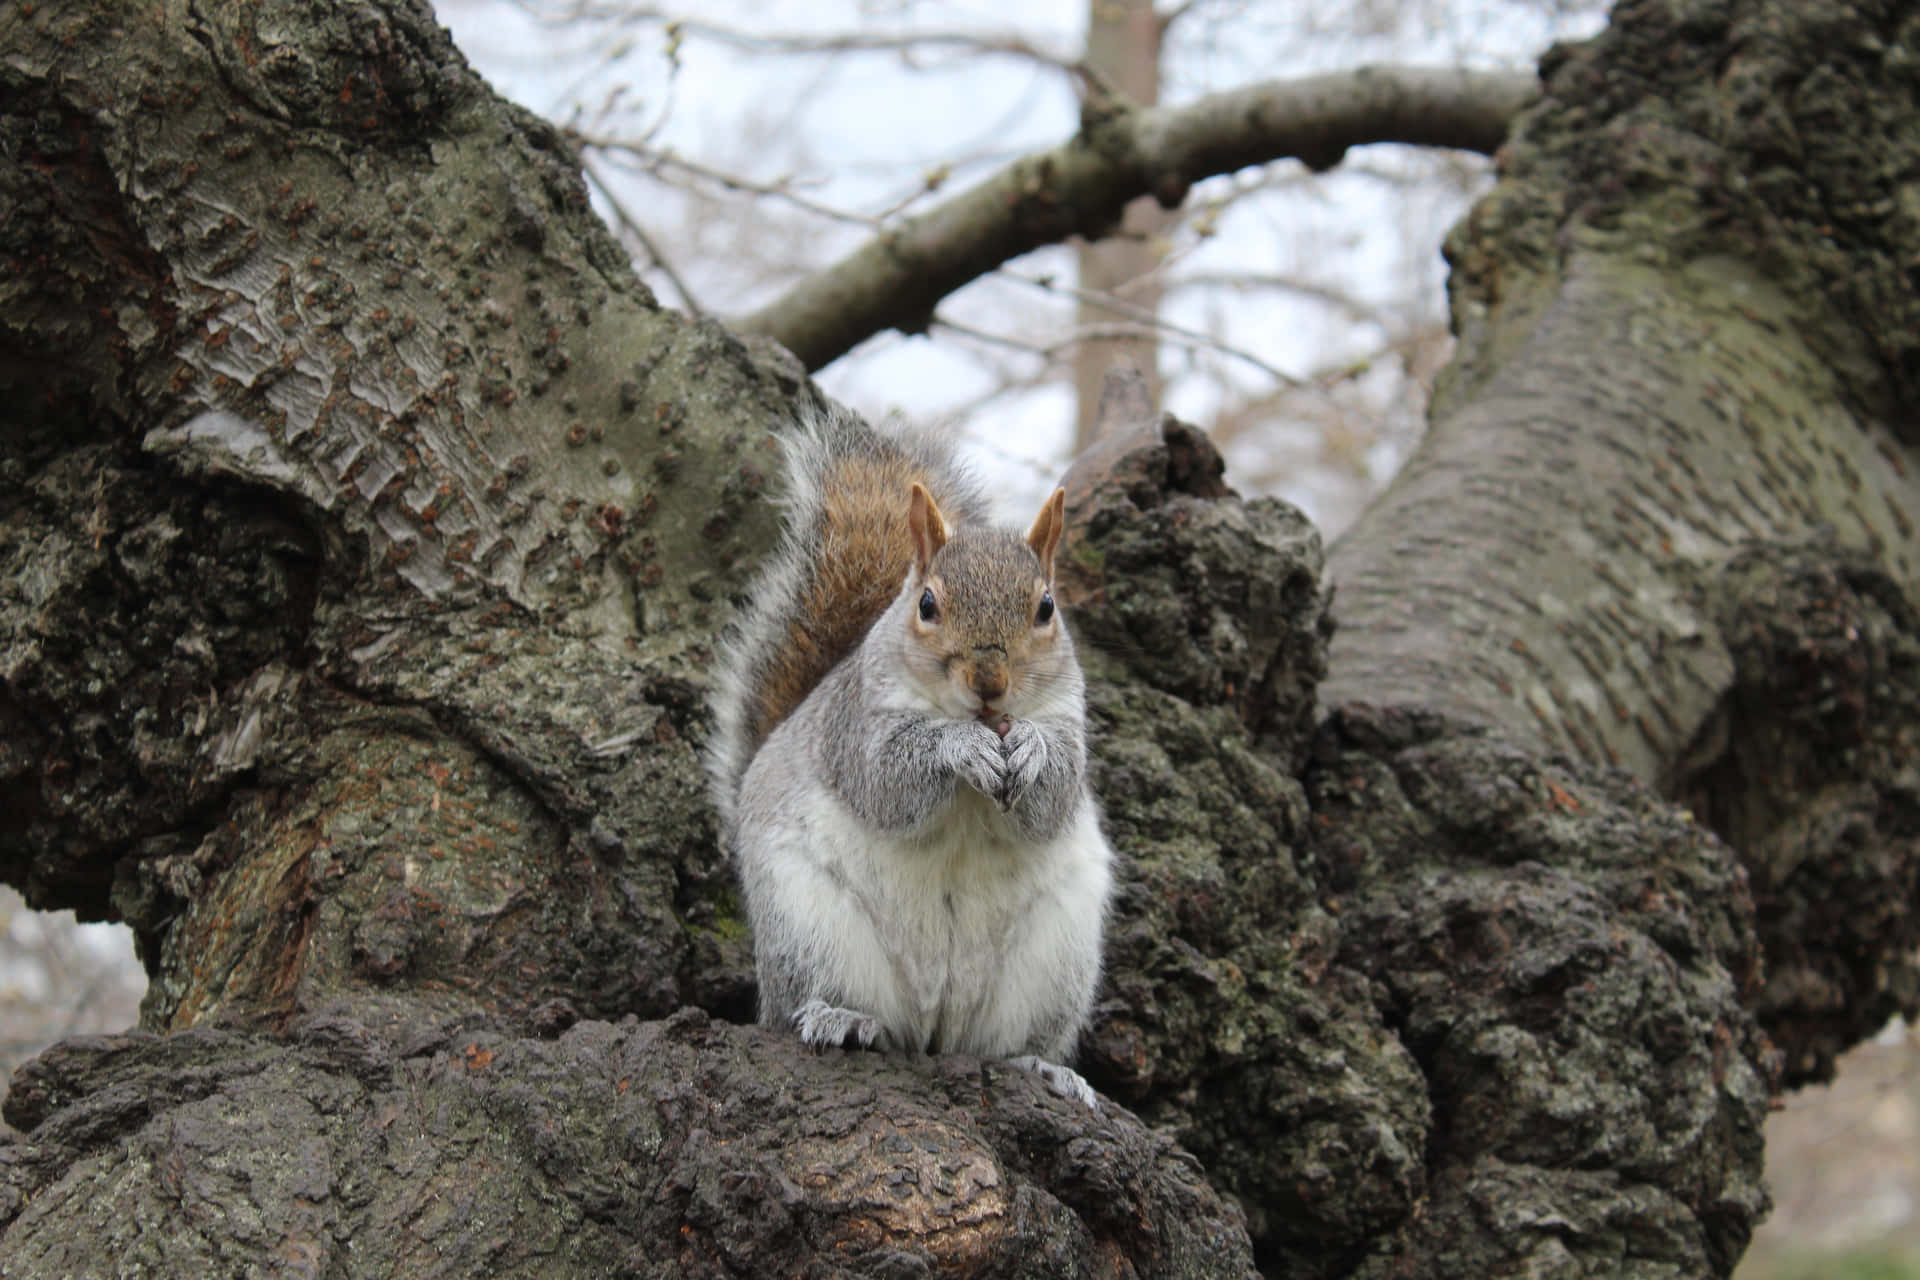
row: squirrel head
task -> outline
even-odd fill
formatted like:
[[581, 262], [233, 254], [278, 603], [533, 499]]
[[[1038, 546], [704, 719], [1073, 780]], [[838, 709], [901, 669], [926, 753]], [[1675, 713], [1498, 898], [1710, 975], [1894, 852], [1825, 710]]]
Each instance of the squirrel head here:
[[912, 596], [906, 619], [908, 665], [922, 685], [948, 714], [993, 721], [1017, 713], [1070, 659], [1071, 649], [1052, 595], [1054, 559], [1064, 527], [1064, 490], [1056, 490], [1046, 501], [1025, 537], [1004, 529], [951, 527], [930, 493], [917, 482], [911, 486], [908, 521], [915, 556], [905, 590]]

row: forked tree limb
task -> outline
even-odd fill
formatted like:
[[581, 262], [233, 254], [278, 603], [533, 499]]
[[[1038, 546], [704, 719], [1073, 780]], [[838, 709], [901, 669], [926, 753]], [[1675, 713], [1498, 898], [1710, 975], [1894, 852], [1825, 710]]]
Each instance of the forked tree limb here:
[[976, 277], [1026, 252], [1077, 234], [1096, 238], [1116, 223], [1129, 200], [1150, 194], [1167, 208], [1177, 207], [1195, 181], [1292, 156], [1319, 170], [1333, 167], [1352, 146], [1392, 142], [1491, 152], [1500, 145], [1515, 114], [1538, 92], [1534, 74], [1407, 67], [1368, 67], [1350, 71], [1268, 82], [1207, 97], [1180, 107], [1145, 109], [1109, 104], [1088, 107], [1077, 135], [1060, 145], [1015, 161], [979, 185], [875, 237], [841, 261], [800, 281], [778, 300], [736, 322], [736, 329], [773, 337], [815, 371], [882, 330], [924, 331], [938, 302]]

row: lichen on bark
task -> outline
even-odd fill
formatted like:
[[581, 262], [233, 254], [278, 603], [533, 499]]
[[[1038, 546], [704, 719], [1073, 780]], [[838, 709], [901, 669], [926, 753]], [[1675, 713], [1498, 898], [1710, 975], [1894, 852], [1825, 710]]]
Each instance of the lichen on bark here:
[[[1507, 154], [1505, 180], [1454, 241], [1465, 367], [1442, 390], [1430, 454], [1333, 555], [1291, 507], [1233, 497], [1198, 433], [1151, 417], [1076, 470], [1063, 590], [1090, 677], [1094, 777], [1125, 864], [1085, 1070], [1109, 1101], [1089, 1114], [993, 1062], [805, 1053], [792, 1038], [748, 1028], [750, 951], [702, 791], [704, 660], [743, 576], [774, 535], [772, 427], [818, 393], [783, 354], [660, 310], [626, 272], [554, 130], [493, 99], [412, 0], [331, 9], [68, 2], [0, 7], [0, 566], [0, 874], [48, 904], [116, 911], [140, 929], [155, 978], [144, 1035], [58, 1048], [18, 1077], [7, 1116], [27, 1134], [0, 1153], [0, 1227], [12, 1267], [47, 1276], [135, 1258], [169, 1273], [288, 1265], [366, 1272], [958, 1273], [1353, 1276], [1727, 1275], [1761, 1211], [1758, 1129], [1779, 1065], [1760, 1018], [1805, 1075], [1885, 1009], [1910, 1003], [1915, 658], [1904, 427], [1873, 416], [1902, 381], [1913, 326], [1863, 345], [1861, 315], [1904, 316], [1895, 274], [1823, 271], [1778, 159], [1762, 142], [1880, 94], [1898, 108], [1903, 15], [1875, 5], [1626, 2], [1607, 37], [1549, 59], [1549, 97]], [[1864, 254], [1905, 234], [1888, 162], [1811, 168], [1841, 209], [1839, 250]], [[1736, 189], [1727, 155], [1755, 161], [1766, 199]], [[1768, 84], [1799, 86], [1788, 113], [1766, 119]], [[1819, 919], [1829, 887], [1861, 912]]]

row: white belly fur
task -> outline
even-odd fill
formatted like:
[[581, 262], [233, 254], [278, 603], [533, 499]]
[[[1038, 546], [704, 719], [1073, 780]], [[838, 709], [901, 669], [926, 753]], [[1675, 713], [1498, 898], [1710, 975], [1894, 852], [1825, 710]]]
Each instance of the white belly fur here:
[[870, 829], [829, 793], [816, 790], [742, 841], [762, 852], [748, 872], [756, 917], [769, 911], [789, 917], [773, 926], [804, 943], [812, 998], [871, 1015], [900, 1047], [1002, 1056], [1039, 1051], [1030, 1037], [1085, 1007], [1097, 976], [1099, 938], [1112, 861], [1091, 802], [1084, 800], [1060, 837], [1040, 846], [1017, 842], [990, 799], [964, 787], [923, 839], [905, 839]]

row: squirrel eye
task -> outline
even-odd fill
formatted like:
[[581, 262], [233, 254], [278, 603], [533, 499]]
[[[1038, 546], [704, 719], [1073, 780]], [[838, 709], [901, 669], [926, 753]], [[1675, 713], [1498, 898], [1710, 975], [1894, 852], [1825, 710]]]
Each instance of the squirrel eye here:
[[1050, 591], [1044, 593], [1036, 611], [1035, 620], [1035, 626], [1044, 626], [1053, 618], [1055, 607]]
[[921, 621], [930, 623], [935, 621], [938, 616], [938, 606], [932, 588], [927, 588], [923, 592], [918, 604], [918, 610]]

